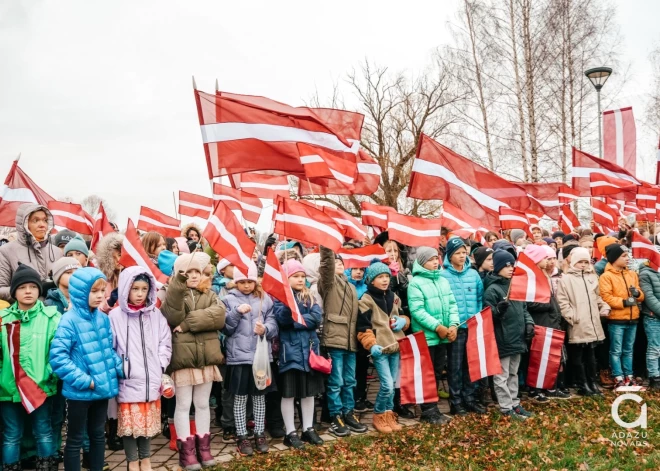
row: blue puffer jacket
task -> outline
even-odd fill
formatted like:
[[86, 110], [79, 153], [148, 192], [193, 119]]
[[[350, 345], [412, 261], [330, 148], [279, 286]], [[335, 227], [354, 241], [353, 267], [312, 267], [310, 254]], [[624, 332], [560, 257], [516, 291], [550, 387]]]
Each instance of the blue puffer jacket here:
[[[460, 321], [462, 323], [478, 313], [482, 310], [484, 289], [482, 279], [477, 271], [470, 269], [470, 260], [466, 260], [463, 270], [459, 272], [453, 267], [445, 255], [443, 269], [439, 274], [448, 281], [457, 303]], [[467, 324], [462, 324], [459, 328], [467, 328]]]
[[[291, 369], [295, 369], [310, 372], [309, 359], [310, 343], [318, 355], [319, 353], [319, 341], [316, 331], [321, 322], [322, 312], [319, 304], [314, 304], [310, 307], [307, 303], [297, 302], [299, 310], [303, 317], [306, 325], [294, 322], [290, 308], [275, 299], [274, 308], [275, 315], [279, 328], [280, 347], [279, 366], [279, 372], [283, 373]], [[297, 292], [293, 292], [297, 300]]]
[[346, 269], [344, 272], [349, 282], [355, 286], [357, 294], [359, 300], [367, 290], [367, 286], [363, 278], [362, 280], [356, 280], [352, 279], [351, 274], [352, 269]]
[[[62, 317], [50, 349], [50, 363], [54, 372], [63, 382], [63, 394], [67, 399], [86, 401], [109, 399], [118, 395], [118, 377], [123, 377], [120, 358], [113, 349], [112, 332], [109, 317], [97, 309], [90, 312], [88, 301], [92, 286], [99, 279], [105, 279], [103, 273], [94, 268], [84, 268], [76, 270], [69, 280], [69, 290], [72, 307]], [[89, 389], [93, 379], [95, 389]]]

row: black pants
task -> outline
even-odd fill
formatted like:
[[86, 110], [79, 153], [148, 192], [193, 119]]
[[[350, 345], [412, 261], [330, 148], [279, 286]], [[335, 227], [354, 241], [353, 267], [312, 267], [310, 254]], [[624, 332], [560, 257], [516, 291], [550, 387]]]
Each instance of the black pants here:
[[[279, 428], [284, 428], [284, 423], [281, 411], [281, 402], [282, 398], [280, 392], [276, 390], [267, 393], [266, 396], [266, 417], [265, 417], [267, 425], [269, 431]], [[271, 364], [271, 370], [273, 377], [272, 379], [274, 384], [277, 384], [279, 379], [279, 370], [277, 362], [273, 361]]]
[[356, 403], [367, 399], [367, 375], [369, 363], [369, 357], [368, 359], [369, 352], [360, 345], [359, 344], [356, 356], [356, 380], [357, 384], [355, 390], [354, 398]]
[[68, 408], [68, 417], [67, 436], [64, 457], [64, 464], [66, 471], [77, 471], [81, 469], [80, 453], [83, 443], [84, 430], [87, 430], [90, 443], [90, 450], [89, 454], [91, 471], [102, 471], [104, 462], [105, 442], [105, 424], [107, 416], [108, 400], [86, 401], [67, 400]]
[[576, 383], [580, 386], [585, 380], [595, 381], [597, 374], [597, 364], [595, 354], [595, 352], [597, 345], [593, 343], [585, 343], [581, 344], [567, 344], [568, 356], [572, 375]]

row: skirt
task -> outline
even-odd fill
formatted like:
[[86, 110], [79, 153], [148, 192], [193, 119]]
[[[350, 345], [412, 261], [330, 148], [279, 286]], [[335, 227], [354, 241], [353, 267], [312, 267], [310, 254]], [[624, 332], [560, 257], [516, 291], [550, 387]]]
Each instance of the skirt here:
[[224, 382], [225, 389], [232, 394], [243, 396], [245, 395], [256, 396], [264, 395], [277, 389], [274, 381], [273, 380], [269, 386], [262, 390], [257, 389], [254, 379], [252, 368], [252, 365], [227, 365], [227, 367]]
[[186, 386], [193, 386], [210, 382], [220, 382], [222, 379], [218, 367], [214, 365], [210, 365], [203, 368], [190, 368], [174, 371], [171, 376], [175, 384], [175, 387]]
[[279, 374], [278, 384], [278, 388], [283, 398], [300, 398], [313, 397], [321, 394], [325, 391], [324, 384], [326, 375], [315, 371], [306, 372], [296, 369], [292, 369]]
[[119, 404], [118, 413], [118, 425], [117, 436], [148, 437], [153, 437], [161, 433], [161, 403], [159, 399], [151, 402], [133, 403], [123, 403]]

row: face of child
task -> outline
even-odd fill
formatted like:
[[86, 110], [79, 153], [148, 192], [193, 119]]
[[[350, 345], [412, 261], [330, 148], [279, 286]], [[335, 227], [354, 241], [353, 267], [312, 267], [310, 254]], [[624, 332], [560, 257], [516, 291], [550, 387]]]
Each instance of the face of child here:
[[536, 228], [534, 228], [533, 230], [532, 228], [532, 234], [535, 242], [541, 240], [542, 236], [542, 232], [540, 229]]
[[71, 251], [70, 251], [65, 254], [66, 257], [72, 257], [78, 260], [82, 267], [86, 267], [88, 264], [88, 258], [84, 253], [75, 250]]
[[594, 243], [591, 241], [584, 241], [580, 243], [580, 246], [587, 249], [588, 252], [590, 257], [593, 258]]
[[363, 279], [364, 275], [364, 268], [353, 268], [351, 271], [351, 278], [354, 280], [359, 281]]
[[161, 237], [157, 246], [154, 254], [156, 258], [157, 258], [160, 253], [164, 250], [166, 250], [166, 242], [164, 238], [162, 237]]
[[106, 283], [103, 279], [99, 279], [93, 285], [88, 298], [88, 303], [91, 310], [97, 309], [101, 305], [105, 299], [105, 295]]
[[499, 275], [503, 277], [504, 278], [508, 279], [512, 278], [513, 273], [514, 271], [514, 267], [512, 266], [508, 266], [499, 271]]
[[48, 227], [48, 217], [44, 211], [36, 211], [29, 216], [28, 221], [28, 229], [29, 231], [37, 241], [41, 241], [45, 240]]
[[305, 286], [306, 280], [306, 276], [304, 272], [297, 272], [288, 278], [291, 288], [298, 291], [302, 290]]
[[545, 270], [547, 266], [547, 258], [544, 258], [544, 259], [537, 263], [537, 267], [541, 269], [541, 270]]
[[172, 245], [172, 251], [176, 256], [180, 255], [179, 247], [177, 242], [174, 242]]
[[576, 262], [574, 266], [577, 270], [582, 271], [586, 270], [589, 266], [589, 261], [587, 260], [581, 260], [577, 262]]
[[433, 256], [433, 257], [424, 263], [423, 268], [433, 271], [433, 270], [437, 270], [439, 266], [439, 260], [438, 256]]
[[135, 281], [132, 285], [130, 290], [128, 299], [130, 303], [136, 306], [140, 306], [146, 302], [147, 297], [149, 293], [149, 284], [144, 281]]
[[555, 267], [557, 262], [557, 258], [548, 258], [547, 260], [547, 264], [545, 270], [550, 271], [554, 270]]
[[465, 263], [467, 256], [467, 250], [465, 247], [461, 247], [455, 251], [450, 260], [450, 263], [455, 266], [460, 267], [462, 268], [465, 264]]
[[237, 282], [236, 283], [237, 287], [239, 291], [243, 294], [248, 295], [252, 293], [255, 289], [256, 288], [256, 284], [254, 281], [250, 280], [241, 280]]
[[493, 255], [491, 252], [485, 260], [480, 267], [482, 271], [490, 272], [493, 271], [494, 267], [493, 260]]
[[28, 310], [34, 306], [38, 299], [39, 293], [39, 289], [37, 285], [33, 283], [25, 283], [17, 288], [15, 295], [16, 301], [18, 302], [20, 310]]
[[389, 274], [384, 273], [379, 275], [374, 279], [372, 283], [375, 288], [385, 291], [389, 288], [390, 281], [391, 279]]
[[119, 269], [121, 266], [120, 262], [121, 256], [121, 251], [119, 250], [114, 250], [113, 253], [113, 259], [115, 263], [116, 269]]
[[335, 274], [340, 275], [344, 273], [345, 269], [345, 267], [343, 261], [340, 259], [335, 259]]
[[399, 258], [399, 251], [397, 243], [392, 241], [388, 241], [385, 245], [385, 250], [388, 255], [390, 263], [397, 262]]
[[196, 288], [202, 280], [202, 273], [196, 269], [192, 269], [185, 273], [188, 278], [187, 283], [187, 287], [190, 288]]
[[58, 287], [61, 288], [68, 289], [69, 285], [69, 280], [74, 271], [73, 269], [65, 271], [59, 278]]
[[629, 255], [628, 252], [624, 252], [614, 263], [613, 266], [617, 268], [623, 268], [627, 267], [629, 259]]
[[211, 278], [213, 275], [214, 266], [210, 264], [204, 269], [203, 276], [205, 278]]

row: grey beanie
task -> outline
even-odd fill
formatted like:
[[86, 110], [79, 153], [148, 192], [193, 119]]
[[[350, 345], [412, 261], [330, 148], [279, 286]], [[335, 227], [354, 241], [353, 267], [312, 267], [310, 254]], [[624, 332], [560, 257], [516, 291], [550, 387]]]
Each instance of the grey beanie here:
[[524, 231], [520, 229], [512, 229], [510, 235], [511, 241], [514, 246], [515, 246], [517, 241], [522, 238], [525, 237], [525, 231]]
[[438, 250], [434, 248], [430, 247], [418, 247], [416, 253], [416, 260], [419, 265], [423, 266], [427, 262], [433, 257], [438, 257]]

